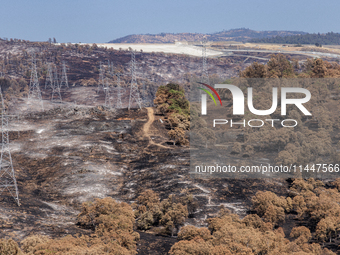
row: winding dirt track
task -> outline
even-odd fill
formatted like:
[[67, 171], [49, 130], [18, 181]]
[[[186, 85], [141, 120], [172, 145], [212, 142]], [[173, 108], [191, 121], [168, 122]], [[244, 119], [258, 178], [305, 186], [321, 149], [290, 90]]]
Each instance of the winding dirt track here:
[[148, 114], [148, 120], [145, 124], [143, 128], [144, 136], [149, 138], [149, 143], [148, 148], [151, 145], [155, 145], [163, 148], [170, 149], [172, 148], [165, 146], [161, 144], [155, 143], [152, 139], [150, 135], [150, 126], [151, 126], [155, 119], [154, 114], [154, 109], [151, 107], [146, 107]]

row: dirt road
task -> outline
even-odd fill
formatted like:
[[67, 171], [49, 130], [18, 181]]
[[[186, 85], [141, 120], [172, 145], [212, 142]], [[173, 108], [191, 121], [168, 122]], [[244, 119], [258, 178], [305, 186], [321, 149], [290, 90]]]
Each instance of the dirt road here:
[[[151, 107], [147, 107], [148, 119], [147, 124], [146, 122], [143, 128], [144, 136], [149, 138], [149, 143], [148, 148], [151, 145], [155, 145], [163, 148], [170, 149], [172, 149], [171, 148], [158, 143], [155, 143], [150, 135], [150, 128], [155, 119], [154, 114], [154, 109]], [[155, 135], [154, 132], [153, 135]]]

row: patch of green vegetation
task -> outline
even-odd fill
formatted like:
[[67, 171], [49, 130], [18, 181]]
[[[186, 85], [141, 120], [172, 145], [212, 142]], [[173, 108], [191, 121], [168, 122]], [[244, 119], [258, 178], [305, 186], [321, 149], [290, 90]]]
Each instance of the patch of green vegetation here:
[[167, 122], [171, 130], [169, 132], [169, 136], [174, 140], [174, 144], [176, 143], [184, 145], [189, 143], [185, 136], [185, 131], [189, 130], [190, 124], [190, 106], [189, 102], [185, 97], [185, 93], [184, 89], [179, 84], [170, 83], [165, 86], [161, 86], [158, 88], [154, 102], [157, 108], [157, 113], [167, 116]]
[[173, 114], [176, 113], [180, 114], [189, 115], [190, 113], [189, 101], [185, 98], [185, 93], [184, 89], [180, 85], [172, 83], [170, 83], [165, 86], [160, 86], [157, 91], [155, 100], [154, 101], [157, 106], [157, 109], [163, 113]]

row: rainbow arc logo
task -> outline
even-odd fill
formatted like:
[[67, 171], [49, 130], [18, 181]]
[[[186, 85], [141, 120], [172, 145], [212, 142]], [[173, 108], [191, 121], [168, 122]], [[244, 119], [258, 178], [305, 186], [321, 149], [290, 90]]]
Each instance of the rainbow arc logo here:
[[[221, 106], [222, 106], [222, 102], [220, 97], [216, 90], [211, 86], [207, 84], [199, 82], [198, 83], [205, 86], [210, 89], [210, 90], [214, 92], [214, 93], [217, 97], [219, 100]], [[216, 107], [217, 105], [216, 101], [215, 99], [211, 92], [206, 89], [202, 88], [197, 88], [205, 92], [211, 97], [215, 104]]]
[[[309, 116], [313, 115], [303, 106], [303, 103], [307, 103], [311, 98], [311, 94], [309, 90], [304, 88], [292, 87], [281, 87], [281, 115], [286, 115], [287, 109], [287, 104], [292, 104], [296, 106], [305, 115]], [[233, 100], [233, 115], [244, 115], [244, 107], [245, 98], [242, 90], [238, 87], [234, 85], [230, 84], [215, 84], [215, 88], [229, 89], [232, 94]], [[272, 114], [276, 110], [278, 103], [278, 98], [279, 96], [277, 87], [273, 87], [272, 90], [273, 95], [272, 98], [272, 105], [270, 109], [264, 110], [259, 110], [254, 108], [253, 101], [253, 88], [248, 86], [247, 95], [248, 107], [249, 111], [255, 115], [263, 116]], [[212, 93], [208, 90], [204, 88], [198, 88], [207, 93], [201, 95], [201, 114], [206, 116], [207, 112], [207, 94], [211, 97], [215, 104], [217, 105], [216, 101]], [[212, 91], [218, 98], [222, 107], [222, 102], [219, 95], [214, 88], [207, 84], [198, 82], [203, 85]], [[287, 93], [300, 93], [306, 96], [303, 98], [287, 98]]]

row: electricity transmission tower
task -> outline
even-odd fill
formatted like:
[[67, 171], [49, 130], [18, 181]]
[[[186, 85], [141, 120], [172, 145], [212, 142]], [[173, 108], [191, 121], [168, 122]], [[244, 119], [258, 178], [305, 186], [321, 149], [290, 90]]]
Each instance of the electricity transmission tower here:
[[67, 74], [67, 70], [65, 62], [63, 60], [62, 67], [62, 71], [60, 83], [60, 89], [64, 84], [65, 86], [65, 87], [69, 88]]
[[53, 64], [49, 63], [47, 65], [47, 73], [45, 81], [45, 90], [48, 86], [52, 88], [53, 88], [53, 80], [52, 65]]
[[111, 67], [110, 60], [108, 60], [108, 72], [111, 72]]
[[36, 61], [35, 56], [33, 56], [32, 61], [32, 67], [30, 81], [28, 96], [28, 100], [29, 99], [37, 98], [41, 104], [43, 110], [43, 103], [40, 89], [39, 84], [39, 82], [37, 74]]
[[17, 184], [15, 176], [9, 145], [9, 136], [8, 129], [9, 118], [12, 115], [6, 115], [3, 98], [1, 91], [0, 90], [1, 100], [1, 127], [2, 137], [0, 165], [0, 195], [3, 191], [7, 190], [11, 195], [14, 199], [16, 203], [20, 206], [20, 202], [19, 201]]
[[202, 42], [202, 67], [201, 82], [204, 83], [209, 84], [209, 78], [207, 64], [207, 57], [206, 52], [207, 42], [205, 38]]
[[104, 90], [105, 86], [104, 81], [104, 72], [103, 67], [101, 61], [100, 63], [99, 75], [99, 79], [97, 91], [98, 94], [101, 88]]
[[146, 85], [149, 80], [145, 74], [145, 70], [143, 68], [143, 73], [142, 78], [143, 76], [142, 85], [142, 89], [141, 94], [143, 102], [143, 106], [145, 107], [147, 106], [151, 106], [149, 105], [153, 103], [150, 102], [150, 97], [147, 92], [147, 85]]
[[[3, 62], [1, 66], [0, 77], [0, 78], [4, 77], [5, 73], [5, 71], [4, 62]], [[4, 59], [2, 60], [4, 61]]]
[[122, 99], [121, 101], [122, 96], [125, 92], [125, 89], [121, 87], [120, 82], [120, 77], [124, 74], [118, 73], [114, 73], [112, 74], [117, 76], [117, 87], [115, 89], [116, 93], [115, 91], [117, 97], [116, 102], [116, 108], [119, 109], [123, 108]]
[[111, 108], [111, 99], [110, 88], [108, 80], [108, 78], [106, 78], [105, 81], [105, 85], [104, 89], [105, 95], [105, 106]]
[[114, 72], [114, 66], [112, 61], [111, 63], [108, 59], [108, 71], [112, 76]]
[[144, 78], [143, 80], [142, 87], [142, 94], [143, 106], [145, 107], [147, 104], [146, 88], [146, 83]]
[[141, 109], [142, 105], [142, 100], [141, 100], [138, 88], [138, 86], [136, 78], [136, 66], [135, 55], [135, 51], [133, 50], [131, 50], [131, 60], [130, 64], [131, 72], [131, 82], [130, 93], [128, 111], [131, 107], [134, 100], [137, 104], [140, 109]]
[[[60, 88], [61, 86], [59, 82], [58, 75], [58, 71], [56, 66], [55, 65], [54, 72], [54, 76], [52, 88], [51, 101], [60, 102], [61, 104], [62, 100], [60, 92]], [[54, 95], [55, 97], [57, 99], [54, 99]]]
[[[202, 71], [200, 79], [200, 83], [210, 84], [209, 83], [209, 78], [207, 66], [206, 46], [207, 44], [206, 38], [203, 38], [202, 45]], [[202, 99], [202, 97], [206, 97], [206, 96], [205, 92], [204, 95], [202, 90], [199, 90], [199, 101], [203, 100]]]

